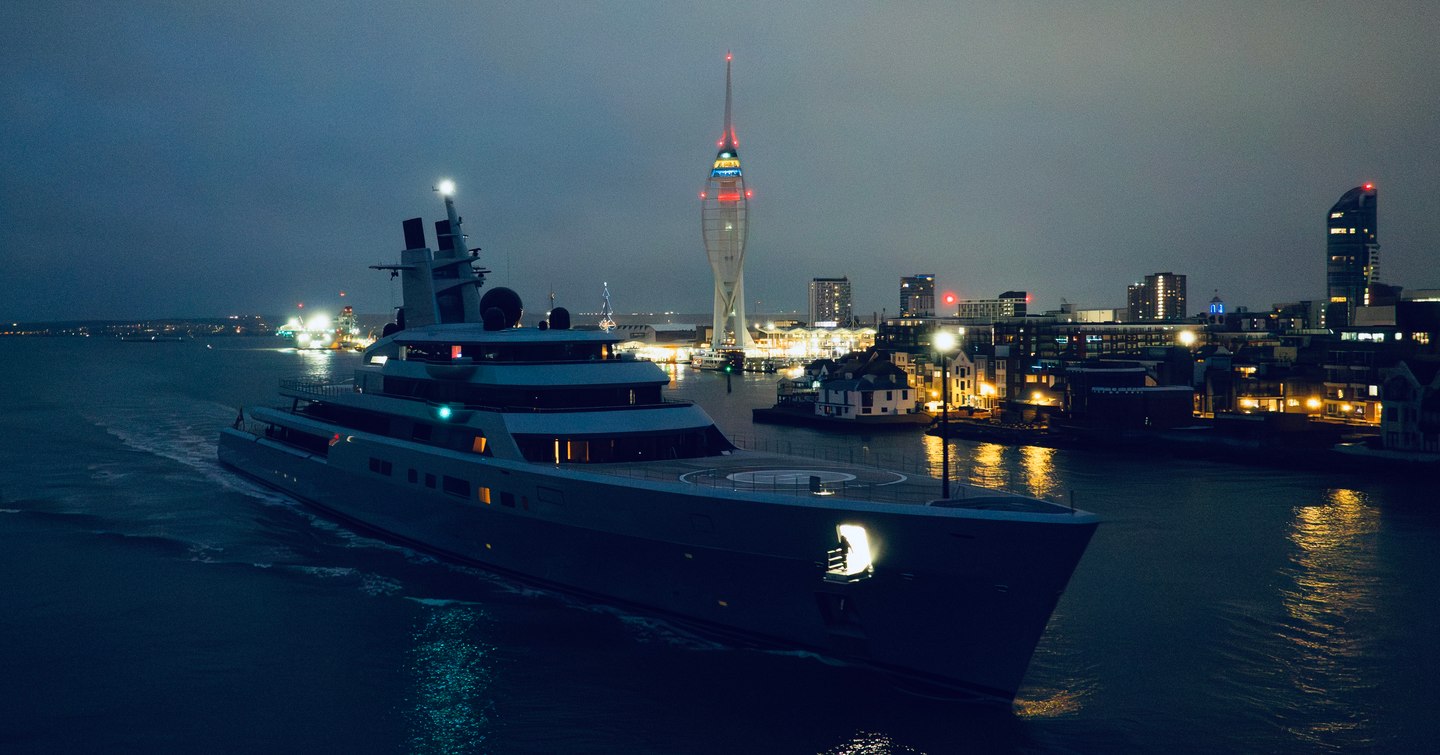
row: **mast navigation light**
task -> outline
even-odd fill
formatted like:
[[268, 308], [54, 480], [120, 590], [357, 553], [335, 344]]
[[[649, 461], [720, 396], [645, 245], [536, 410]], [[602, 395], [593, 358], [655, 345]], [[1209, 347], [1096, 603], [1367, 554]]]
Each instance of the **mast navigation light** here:
[[456, 188], [453, 180], [445, 179], [440, 181], [437, 187], [438, 192], [445, 196], [453, 196]]

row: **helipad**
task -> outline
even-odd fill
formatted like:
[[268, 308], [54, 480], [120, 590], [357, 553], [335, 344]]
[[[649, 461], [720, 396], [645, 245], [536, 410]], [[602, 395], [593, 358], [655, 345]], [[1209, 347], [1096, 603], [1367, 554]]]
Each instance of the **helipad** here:
[[768, 469], [736, 472], [726, 475], [726, 479], [743, 484], [766, 485], [797, 485], [808, 484], [816, 477], [821, 484], [831, 484], [856, 480], [856, 475], [830, 470]]

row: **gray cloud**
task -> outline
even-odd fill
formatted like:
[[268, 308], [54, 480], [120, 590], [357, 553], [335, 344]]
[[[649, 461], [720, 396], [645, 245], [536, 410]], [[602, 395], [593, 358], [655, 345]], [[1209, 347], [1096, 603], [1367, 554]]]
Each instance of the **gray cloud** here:
[[1028, 288], [1039, 305], [1120, 306], [1125, 284], [1158, 270], [1188, 273], [1193, 301], [1218, 288], [1229, 303], [1257, 307], [1323, 293], [1323, 213], [1346, 188], [1371, 179], [1380, 187], [1384, 280], [1412, 287], [1438, 287], [1432, 241], [1440, 230], [1436, 164], [1440, 107], [1427, 89], [1440, 61], [1433, 3], [1293, 3], [783, 4], [736, 2], [699, 8], [667, 3], [243, 4], [6, 5], [0, 9], [0, 127], [7, 143], [0, 185], [0, 260], [6, 271], [0, 317], [16, 319], [284, 312], [301, 300], [335, 305], [341, 289], [361, 311], [381, 312], [395, 302], [390, 282], [364, 266], [398, 256], [401, 218], [441, 215], [430, 188], [441, 175], [456, 178], [468, 230], [501, 281], [537, 305], [549, 290], [576, 310], [594, 306], [607, 279], [620, 310], [706, 310], [712, 286], [700, 238], [698, 196], [722, 117], [724, 51], [735, 50], [736, 123], [753, 201], [745, 286], [762, 310], [803, 308], [810, 276], [850, 274], [860, 310], [896, 309], [898, 276], [925, 271], [965, 297]]

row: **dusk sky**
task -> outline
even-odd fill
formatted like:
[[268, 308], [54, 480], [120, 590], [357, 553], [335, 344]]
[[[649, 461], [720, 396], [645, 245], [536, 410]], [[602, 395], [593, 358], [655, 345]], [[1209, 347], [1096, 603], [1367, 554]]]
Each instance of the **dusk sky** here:
[[289, 313], [296, 305], [383, 314], [399, 302], [399, 288], [368, 265], [399, 260], [403, 218], [444, 216], [432, 186], [449, 176], [471, 240], [498, 284], [515, 288], [535, 312], [550, 292], [573, 311], [594, 311], [607, 280], [618, 311], [709, 311], [713, 284], [700, 233], [699, 197], [722, 125], [725, 51], [734, 50], [735, 126], [752, 201], [744, 283], [751, 313], [803, 309], [811, 277], [849, 275], [857, 314], [897, 310], [899, 276], [934, 272], [938, 287], [972, 299], [1028, 289], [1036, 312], [1069, 301], [1083, 308], [1123, 307], [1125, 285], [1160, 270], [1189, 275], [1190, 311], [1200, 311], [1215, 289], [1233, 309], [1323, 296], [1325, 212], [1347, 189], [1370, 180], [1378, 186], [1382, 281], [1411, 288], [1440, 288], [1440, 2], [1421, 2], [647, 3], [16, 2], [0, 4], [0, 130], [5, 148], [0, 181], [0, 318], [17, 321]]

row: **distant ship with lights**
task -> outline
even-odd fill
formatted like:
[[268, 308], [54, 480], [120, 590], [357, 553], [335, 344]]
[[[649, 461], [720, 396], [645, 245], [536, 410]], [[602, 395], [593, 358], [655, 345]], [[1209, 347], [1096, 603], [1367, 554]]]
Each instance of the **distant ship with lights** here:
[[803, 650], [883, 672], [911, 689], [1007, 701], [1013, 698], [1049, 618], [1098, 524], [1095, 516], [1040, 499], [960, 484], [947, 499], [935, 479], [837, 461], [798, 458], [736, 447], [697, 404], [664, 396], [669, 377], [658, 365], [617, 352], [618, 334], [570, 329], [568, 311], [556, 307], [541, 327], [521, 327], [521, 300], [507, 288], [490, 288], [481, 296], [486, 274], [467, 245], [449, 185], [442, 185], [446, 219], [436, 222], [437, 249], [428, 248], [421, 219], [404, 221], [405, 248], [396, 264], [374, 266], [401, 275], [404, 304], [348, 382], [284, 381], [280, 389], [290, 408], [247, 408], [219, 437], [222, 463], [345, 521], [440, 555], [757, 646]]
[[368, 344], [370, 339], [362, 335], [352, 306], [343, 307], [340, 315], [332, 321], [326, 314], [318, 313], [306, 320], [298, 316], [292, 318], [283, 326], [276, 331], [277, 336], [293, 340], [296, 349], [308, 350], [356, 349]]

